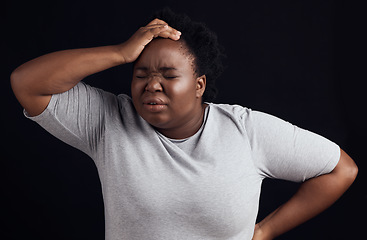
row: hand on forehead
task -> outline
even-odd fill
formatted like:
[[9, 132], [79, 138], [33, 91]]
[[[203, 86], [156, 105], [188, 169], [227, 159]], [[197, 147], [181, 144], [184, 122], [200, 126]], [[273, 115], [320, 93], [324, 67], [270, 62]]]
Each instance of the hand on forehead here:
[[194, 56], [190, 53], [188, 48], [183, 40], [175, 41], [169, 39], [157, 38], [150, 42], [145, 48], [135, 63], [134, 69], [138, 68], [140, 69], [144, 68], [146, 70], [155, 71], [161, 68], [173, 68], [177, 70], [189, 67], [193, 70], [195, 70], [194, 61]]

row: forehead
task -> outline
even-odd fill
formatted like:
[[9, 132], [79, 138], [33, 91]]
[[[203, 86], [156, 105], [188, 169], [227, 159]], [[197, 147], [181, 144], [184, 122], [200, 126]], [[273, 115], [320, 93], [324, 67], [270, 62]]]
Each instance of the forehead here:
[[193, 62], [193, 56], [189, 52], [184, 42], [180, 40], [176, 41], [169, 39], [155, 39], [147, 45], [143, 51], [134, 66], [141, 67], [152, 68], [169, 67], [178, 67], [182, 68], [187, 67], [191, 67]]

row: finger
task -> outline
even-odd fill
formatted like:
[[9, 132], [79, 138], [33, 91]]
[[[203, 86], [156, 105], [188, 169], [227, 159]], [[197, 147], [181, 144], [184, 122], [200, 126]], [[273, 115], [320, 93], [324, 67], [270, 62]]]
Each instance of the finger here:
[[166, 24], [154, 24], [148, 25], [142, 28], [146, 29], [150, 29], [162, 27], [167, 26], [169, 25], [165, 23]]
[[158, 37], [160, 33], [168, 28], [167, 24], [163, 26], [157, 27], [152, 28], [142, 27], [138, 32], [136, 35], [136, 41], [143, 46], [145, 46], [150, 42], [156, 37]]
[[148, 36], [150, 33], [151, 35], [147, 37], [150, 39], [158, 37], [169, 38], [173, 40], [177, 40], [180, 38], [181, 34], [182, 33], [178, 31], [167, 25], [163, 25], [163, 26], [149, 28], [149, 29], [147, 32]]
[[162, 25], [164, 26], [158, 25], [157, 26], [157, 27], [160, 26], [159, 29], [155, 29], [154, 27], [150, 28], [152, 33], [154, 33], [154, 37], [158, 37], [171, 38], [174, 40], [178, 40], [181, 35], [181, 32], [167, 25]]
[[147, 33], [152, 35], [154, 38], [157, 37], [163, 32], [167, 31], [169, 28], [169, 26], [167, 25], [159, 25], [159, 26], [148, 28], [147, 29]]
[[171, 32], [175, 34], [180, 34], [180, 31], [177, 30], [171, 27], [167, 24], [152, 24], [154, 25], [149, 25], [143, 28], [146, 29], [151, 29], [163, 27], [163, 28], [167, 26], [168, 28], [165, 30]]
[[162, 24], [162, 25], [167, 24], [166, 22], [160, 19], [157, 18], [153, 20], [149, 23], [148, 24], [147, 26], [153, 25]]
[[157, 35], [160, 37], [173, 39], [171, 40], [179, 40], [181, 35], [181, 32], [176, 30], [172, 28], [168, 28], [167, 30], [163, 31], [162, 31]]
[[161, 37], [167, 38], [171, 38], [174, 40], [178, 40], [181, 34], [181, 32], [169, 26], [168, 25], [165, 21], [159, 19], [155, 19], [149, 23], [146, 27], [143, 28], [148, 29], [154, 29], [159, 27], [163, 27], [164, 28], [167, 24], [168, 28], [164, 31], [160, 32], [159, 30], [151, 30], [153, 31], [150, 31], [154, 33], [154, 37], [160, 36]]
[[175, 29], [168, 25], [167, 29], [166, 30], [161, 32], [161, 34], [166, 35], [167, 35], [168, 32], [168, 36], [181, 36], [181, 32]]

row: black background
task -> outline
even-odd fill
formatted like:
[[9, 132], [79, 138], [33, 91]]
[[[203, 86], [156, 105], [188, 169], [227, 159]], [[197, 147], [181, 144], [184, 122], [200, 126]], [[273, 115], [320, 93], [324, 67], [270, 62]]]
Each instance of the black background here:
[[[364, 234], [367, 195], [365, 170], [366, 166], [365, 140], [366, 128], [365, 97], [364, 84], [366, 79], [361, 52], [363, 31], [365, 31], [362, 8], [347, 1], [183, 1], [74, 1], [7, 1], [1, 17], [2, 30], [6, 32], [2, 40], [3, 54], [1, 68], [1, 97], [3, 105], [1, 115], [3, 134], [6, 144], [2, 144], [1, 170], [2, 182], [2, 212], [1, 239], [104, 239], [104, 226], [103, 203], [99, 179], [93, 161], [84, 154], [54, 138], [32, 121], [26, 119], [10, 88], [9, 79], [11, 71], [24, 62], [41, 55], [58, 50], [116, 44], [124, 41], [146, 22], [153, 11], [167, 5], [176, 11], [186, 13], [195, 20], [204, 22], [218, 34], [220, 42], [226, 50], [226, 69], [217, 84], [220, 91], [216, 103], [235, 103], [274, 115], [326, 137], [340, 145], [356, 162], [359, 167], [359, 176], [353, 185], [336, 204], [312, 220], [282, 236], [278, 239], [361, 239]], [[86, 78], [87, 83], [117, 94], [130, 92], [131, 65], [126, 65], [113, 68]], [[263, 185], [259, 215], [260, 220], [289, 198], [298, 188], [298, 184], [275, 180], [266, 180]]]

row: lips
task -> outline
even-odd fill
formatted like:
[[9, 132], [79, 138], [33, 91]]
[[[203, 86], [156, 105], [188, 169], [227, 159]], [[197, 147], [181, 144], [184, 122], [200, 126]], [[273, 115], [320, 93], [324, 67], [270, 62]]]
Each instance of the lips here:
[[156, 97], [147, 97], [143, 99], [143, 108], [148, 111], [151, 112], [160, 112], [164, 110], [167, 106], [166, 100], [165, 102], [162, 98]]
[[160, 98], [156, 97], [147, 97], [149, 98], [144, 98], [143, 100], [143, 104], [154, 105], [166, 105], [166, 102]]
[[144, 104], [148, 104], [153, 103], [160, 104], [164, 105], [167, 104], [167, 101], [166, 101], [164, 96], [157, 94], [150, 94], [144, 93], [146, 94], [143, 94], [141, 99], [143, 103]]

